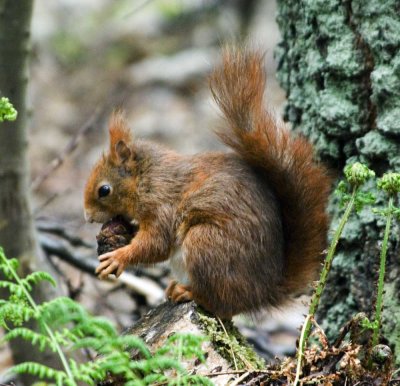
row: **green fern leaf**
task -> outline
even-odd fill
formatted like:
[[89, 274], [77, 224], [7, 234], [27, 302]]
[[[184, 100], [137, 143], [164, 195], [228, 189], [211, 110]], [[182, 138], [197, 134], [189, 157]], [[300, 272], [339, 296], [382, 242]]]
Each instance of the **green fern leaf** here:
[[47, 302], [45, 302], [38, 306], [40, 314], [42, 315], [42, 319], [46, 321], [48, 324], [53, 325], [58, 327], [73, 322], [77, 320], [79, 321], [85, 318], [85, 314], [82, 307], [71, 299], [66, 297], [60, 297]]
[[124, 353], [118, 352], [114, 353], [109, 355], [100, 359], [102, 360], [96, 360], [97, 365], [98, 365], [100, 370], [105, 374], [109, 373], [114, 375], [121, 376], [125, 379], [128, 380], [136, 379], [140, 379], [138, 375], [128, 367], [131, 361], [130, 357]]
[[80, 339], [72, 346], [74, 350], [82, 348], [90, 348], [96, 351], [100, 350], [104, 344], [96, 338], [94, 337], [84, 337]]
[[146, 374], [153, 372], [158, 369], [159, 370], [165, 370], [174, 369], [179, 372], [183, 372], [184, 370], [180, 363], [176, 360], [172, 358], [166, 357], [155, 357], [147, 360], [132, 361], [129, 364], [129, 368], [132, 370], [139, 370]]
[[0, 315], [4, 320], [8, 320], [12, 322], [17, 325], [21, 325], [23, 321], [24, 323], [32, 319], [37, 319], [39, 316], [37, 312], [25, 304], [7, 302], [0, 307]]
[[177, 386], [182, 385], [199, 386], [197, 385], [213, 386], [214, 384], [212, 383], [210, 379], [197, 375], [185, 375], [175, 379], [170, 379], [167, 384], [169, 386]]
[[143, 340], [135, 336], [131, 335], [124, 335], [119, 337], [118, 338], [118, 342], [121, 347], [125, 350], [131, 350], [135, 349], [140, 351], [139, 352], [146, 358], [151, 358], [151, 354], [149, 350]]
[[113, 325], [108, 321], [103, 318], [97, 317], [92, 317], [88, 318], [83, 318], [81, 322], [75, 327], [78, 328], [87, 335], [99, 337], [106, 337], [110, 339], [114, 339], [118, 337], [118, 335]]
[[143, 383], [146, 385], [151, 385], [157, 383], [165, 383], [168, 381], [168, 377], [163, 374], [162, 374], [153, 373], [148, 375], [143, 378]]
[[166, 342], [161, 348], [156, 351], [155, 356], [164, 355], [168, 354], [174, 357], [179, 357], [190, 358], [195, 357], [204, 362], [205, 358], [201, 346], [202, 342], [206, 339], [200, 335], [186, 334], [178, 334], [173, 335], [168, 338]]
[[124, 385], [125, 386], [146, 386], [147, 384], [137, 379], [138, 380], [134, 380], [126, 381]]
[[35, 332], [27, 328], [19, 327], [20, 328], [15, 328], [6, 334], [3, 338], [3, 340], [8, 341], [19, 337], [25, 340], [30, 341], [32, 345], [38, 345], [40, 351], [44, 351], [46, 348], [50, 348], [54, 352], [56, 352], [56, 348], [55, 348], [53, 343], [50, 338], [44, 335]]
[[39, 377], [41, 379], [51, 379], [59, 381], [65, 381], [67, 377], [63, 371], [56, 370], [48, 367], [39, 363], [33, 362], [23, 362], [25, 363], [18, 364], [10, 368], [8, 372], [18, 374], [22, 373], [29, 374]]
[[79, 337], [77, 336], [67, 328], [65, 328], [61, 331], [55, 331], [54, 334], [56, 341], [61, 345], [66, 347], [71, 346], [78, 341], [79, 341]]
[[8, 259], [5, 257], [3, 249], [1, 247], [0, 252], [0, 269], [4, 274], [7, 278], [11, 280], [14, 279], [14, 275], [17, 270], [19, 266], [19, 264], [18, 260], [14, 258], [12, 259]]
[[93, 385], [97, 383], [95, 382], [105, 379], [106, 373], [101, 371], [101, 370], [95, 361], [90, 362], [81, 364], [78, 365], [74, 360], [70, 360], [70, 366], [76, 380], [84, 382], [89, 385]]
[[34, 272], [25, 277], [26, 278], [22, 280], [25, 282], [35, 285], [41, 282], [46, 281], [50, 283], [53, 287], [56, 287], [57, 285], [56, 281], [54, 279], [49, 273], [45, 272], [37, 271], [39, 272]]
[[0, 288], [4, 288], [8, 289], [11, 293], [15, 292], [19, 286], [18, 284], [8, 281], [0, 281]]

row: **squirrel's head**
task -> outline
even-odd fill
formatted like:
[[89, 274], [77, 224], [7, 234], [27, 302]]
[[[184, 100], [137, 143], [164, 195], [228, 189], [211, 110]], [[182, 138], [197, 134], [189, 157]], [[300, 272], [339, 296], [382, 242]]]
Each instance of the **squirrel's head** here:
[[[108, 153], [103, 155], [94, 167], [89, 177], [85, 188], [84, 197], [84, 213], [86, 221], [103, 223], [117, 215], [121, 215], [129, 220], [134, 220], [134, 210], [136, 199], [136, 156], [130, 132], [122, 112], [114, 112], [111, 118], [109, 125], [110, 147]], [[128, 210], [133, 213], [127, 213]]]

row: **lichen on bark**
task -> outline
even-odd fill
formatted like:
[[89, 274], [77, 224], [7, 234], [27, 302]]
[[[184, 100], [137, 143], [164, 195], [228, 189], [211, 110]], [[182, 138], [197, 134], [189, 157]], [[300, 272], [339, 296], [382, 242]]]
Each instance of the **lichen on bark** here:
[[[278, 0], [277, 20], [282, 34], [282, 40], [276, 51], [278, 63], [278, 79], [288, 94], [284, 118], [292, 124], [294, 130], [303, 132], [315, 145], [321, 159], [340, 173], [347, 163], [357, 161], [365, 163], [380, 176], [384, 171], [400, 170], [400, 3], [396, 0]], [[366, 208], [359, 215], [354, 215], [346, 226], [334, 263], [327, 289], [323, 297], [318, 319], [330, 337], [334, 336], [341, 324], [358, 311], [372, 312], [380, 244], [383, 232], [383, 220]], [[384, 334], [394, 349], [398, 364], [400, 362], [400, 330], [392, 327], [400, 312], [400, 281], [398, 256], [400, 249], [400, 232], [396, 224], [390, 242], [387, 279], [389, 283], [384, 306]], [[333, 199], [331, 209], [334, 229], [340, 210]], [[378, 194], [377, 206], [382, 205], [385, 198]], [[376, 192], [375, 186], [371, 182], [369, 189]]]

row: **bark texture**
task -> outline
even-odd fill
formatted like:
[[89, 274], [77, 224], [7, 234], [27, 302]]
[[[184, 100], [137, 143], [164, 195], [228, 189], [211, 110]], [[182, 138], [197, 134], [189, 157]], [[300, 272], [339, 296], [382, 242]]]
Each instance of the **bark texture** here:
[[[282, 35], [282, 40], [276, 51], [280, 83], [287, 92], [288, 101], [285, 111], [285, 119], [291, 123], [294, 129], [302, 132], [315, 144], [321, 158], [340, 174], [346, 163], [358, 160], [367, 164], [380, 176], [383, 172], [400, 169], [400, 2], [396, 0], [278, 0], [278, 22]], [[338, 327], [358, 311], [372, 312], [380, 244], [383, 232], [383, 219], [376, 215], [369, 208], [354, 216], [346, 226], [333, 266], [328, 287], [323, 297], [318, 319], [331, 338], [338, 331]], [[400, 364], [400, 320], [399, 230], [396, 224], [392, 233], [389, 252], [384, 310], [384, 334], [394, 349], [396, 360]], [[334, 202], [331, 208], [333, 216], [333, 229], [337, 224], [337, 218], [341, 211]], [[378, 205], [383, 205], [385, 198], [378, 194]], [[375, 190], [372, 183], [369, 188]]]
[[[4, 122], [0, 124], [0, 243], [8, 257], [17, 257], [21, 265], [21, 274], [25, 275], [36, 270], [49, 270], [45, 261], [39, 250], [36, 240], [30, 202], [29, 181], [29, 166], [26, 153], [27, 147], [27, 123], [26, 90], [28, 81], [27, 70], [27, 63], [29, 51], [30, 24], [33, 4], [33, 0], [0, 0], [0, 96], [8, 97], [18, 112], [17, 120], [13, 122]], [[15, 362], [34, 360], [44, 363], [52, 363], [52, 357], [45, 353], [34, 353], [30, 344], [19, 340], [11, 345]], [[35, 294], [37, 301], [43, 301], [53, 297], [54, 291], [47, 286], [36, 289]], [[24, 377], [25, 384], [31, 384], [30, 377]]]

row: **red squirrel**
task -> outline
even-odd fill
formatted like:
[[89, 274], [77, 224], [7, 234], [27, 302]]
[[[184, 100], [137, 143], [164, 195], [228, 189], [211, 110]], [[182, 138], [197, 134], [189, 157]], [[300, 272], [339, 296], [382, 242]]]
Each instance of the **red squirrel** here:
[[[193, 300], [216, 315], [226, 319], [240, 313], [256, 313], [262, 309], [281, 305], [293, 295], [303, 290], [318, 273], [326, 244], [328, 221], [326, 209], [330, 187], [330, 180], [326, 168], [314, 161], [312, 145], [304, 138], [293, 134], [264, 107], [264, 93], [266, 78], [262, 54], [256, 51], [228, 48], [223, 53], [222, 64], [213, 71], [210, 78], [211, 93], [226, 118], [226, 127], [216, 132], [220, 139], [234, 151], [209, 152], [187, 156], [178, 154], [154, 143], [133, 138], [122, 113], [114, 113], [109, 124], [110, 143], [109, 152], [100, 158], [89, 177], [84, 194], [85, 218], [90, 222], [104, 222], [118, 215], [139, 225], [138, 232], [128, 245], [99, 256], [100, 264], [96, 271], [102, 279], [115, 272], [118, 277], [129, 264], [152, 264], [170, 259], [172, 269], [178, 280], [171, 283], [166, 291], [168, 298], [176, 302]], [[174, 253], [178, 247], [182, 250], [179, 258]]]

